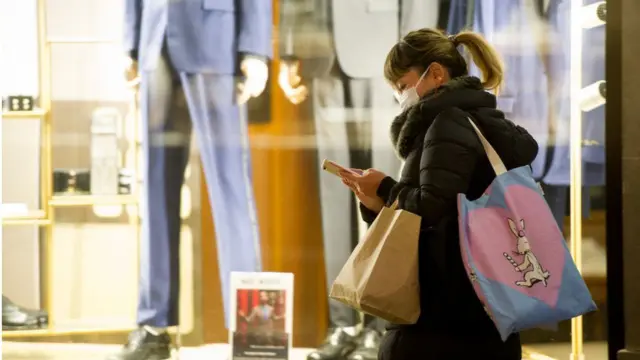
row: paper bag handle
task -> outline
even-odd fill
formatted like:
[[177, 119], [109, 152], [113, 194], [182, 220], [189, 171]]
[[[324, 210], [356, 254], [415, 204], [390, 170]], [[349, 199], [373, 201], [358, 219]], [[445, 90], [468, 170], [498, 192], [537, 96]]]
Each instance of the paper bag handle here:
[[469, 117], [468, 120], [476, 133], [480, 140], [491, 165], [497, 177], [498, 176], [507, 172], [506, 168], [500, 157], [492, 146], [484, 136], [475, 123]]

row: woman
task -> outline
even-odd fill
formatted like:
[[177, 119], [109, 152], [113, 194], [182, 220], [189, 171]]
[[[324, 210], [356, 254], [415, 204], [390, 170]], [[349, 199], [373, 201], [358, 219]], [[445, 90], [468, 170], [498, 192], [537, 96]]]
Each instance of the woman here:
[[[390, 126], [391, 139], [399, 156], [405, 163], [400, 180], [396, 180], [375, 169], [369, 169], [358, 175], [345, 172], [341, 173], [344, 183], [351, 188], [360, 201], [363, 218], [370, 224], [383, 206], [398, 201], [397, 207], [422, 216], [419, 252], [419, 268], [421, 292], [421, 316], [414, 326], [390, 326], [381, 344], [379, 360], [450, 360], [476, 358], [498, 360], [521, 360], [521, 345], [517, 334], [503, 342], [473, 290], [461, 260], [457, 222], [457, 194], [464, 193], [471, 200], [479, 198], [495, 177], [484, 150], [468, 119], [472, 119], [495, 149], [509, 169], [529, 165], [537, 155], [537, 143], [528, 132], [505, 118], [503, 113], [496, 109], [496, 96], [484, 90], [498, 90], [503, 80], [502, 64], [494, 49], [478, 34], [467, 31], [448, 37], [436, 30], [424, 29], [409, 33], [390, 50], [385, 65], [385, 76], [392, 86], [403, 109]], [[482, 73], [483, 80], [468, 75], [468, 65], [457, 47], [464, 47]]]

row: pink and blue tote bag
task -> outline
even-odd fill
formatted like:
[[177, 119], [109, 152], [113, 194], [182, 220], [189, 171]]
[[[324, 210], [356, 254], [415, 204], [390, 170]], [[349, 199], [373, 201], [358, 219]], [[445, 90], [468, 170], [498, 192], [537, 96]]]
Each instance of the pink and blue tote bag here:
[[477, 294], [504, 340], [513, 333], [532, 328], [547, 328], [551, 325], [595, 310], [596, 306], [586, 285], [575, 265], [564, 238], [538, 185], [532, 176], [531, 167], [525, 166], [508, 171], [498, 155], [474, 123], [469, 119], [482, 144], [497, 177], [479, 199], [470, 202], [463, 193], [458, 195], [460, 247], [466, 270]]

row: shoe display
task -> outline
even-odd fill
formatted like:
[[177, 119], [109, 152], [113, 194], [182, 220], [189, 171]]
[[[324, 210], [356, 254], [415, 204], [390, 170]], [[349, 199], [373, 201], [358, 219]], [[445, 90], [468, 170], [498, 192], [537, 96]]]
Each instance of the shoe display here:
[[143, 327], [136, 330], [131, 333], [128, 340], [119, 353], [109, 356], [106, 360], [165, 360], [171, 358], [171, 339], [167, 333], [155, 334]]
[[45, 328], [48, 326], [48, 313], [43, 310], [26, 309], [12, 302], [10, 299], [3, 295], [2, 298], [2, 327], [3, 331], [20, 330], [33, 330]]
[[331, 330], [328, 336], [320, 347], [312, 352], [307, 356], [307, 360], [342, 360], [356, 348], [356, 338], [348, 334], [341, 328], [336, 328]]
[[376, 360], [378, 357], [378, 351], [380, 344], [382, 336], [378, 331], [371, 329], [364, 329], [357, 338], [356, 343], [357, 345], [355, 350], [348, 356], [348, 360]]

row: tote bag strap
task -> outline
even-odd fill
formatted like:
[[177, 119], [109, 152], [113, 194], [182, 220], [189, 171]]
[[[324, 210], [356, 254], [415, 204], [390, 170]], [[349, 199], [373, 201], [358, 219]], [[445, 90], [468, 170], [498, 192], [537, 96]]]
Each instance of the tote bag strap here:
[[507, 172], [507, 170], [504, 164], [499, 156], [492, 146], [484, 136], [472, 119], [468, 117], [468, 120], [476, 133], [480, 140], [491, 165], [493, 169], [497, 176], [501, 175]]

